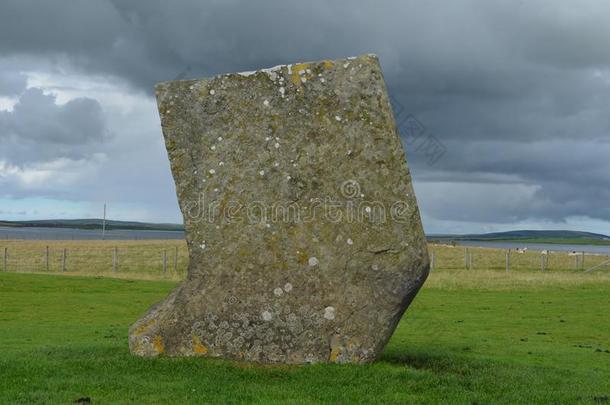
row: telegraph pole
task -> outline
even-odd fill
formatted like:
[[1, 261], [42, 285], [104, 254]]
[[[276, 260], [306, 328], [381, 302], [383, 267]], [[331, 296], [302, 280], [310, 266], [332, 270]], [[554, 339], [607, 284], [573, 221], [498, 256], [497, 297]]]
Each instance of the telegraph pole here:
[[106, 222], [106, 203], [104, 203], [103, 214], [102, 231], [102, 240], [105, 240]]

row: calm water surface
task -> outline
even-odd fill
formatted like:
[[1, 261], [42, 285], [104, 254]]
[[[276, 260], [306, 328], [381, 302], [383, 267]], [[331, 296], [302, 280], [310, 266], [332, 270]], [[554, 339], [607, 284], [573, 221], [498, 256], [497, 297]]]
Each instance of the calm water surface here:
[[[30, 227], [22, 228], [0, 227], [0, 240], [5, 239], [40, 240], [102, 240], [102, 230], [88, 230], [68, 228], [44, 228]], [[107, 230], [105, 234], [105, 239], [110, 240], [134, 240], [167, 239], [185, 239], [184, 232], [180, 231], [158, 231], [136, 230]]]

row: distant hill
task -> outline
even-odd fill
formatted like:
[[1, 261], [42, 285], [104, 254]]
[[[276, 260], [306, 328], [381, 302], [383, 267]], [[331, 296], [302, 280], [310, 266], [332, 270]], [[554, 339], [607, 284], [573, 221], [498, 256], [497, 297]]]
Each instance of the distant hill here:
[[460, 239], [467, 239], [471, 240], [474, 239], [489, 240], [500, 239], [504, 240], [509, 239], [522, 239], [545, 238], [571, 238], [602, 239], [608, 239], [609, 236], [601, 234], [578, 231], [556, 230], [517, 230], [515, 231], [499, 232], [493, 233], [460, 235]]
[[[59, 219], [57, 220], [43, 220], [21, 221], [4, 221], [0, 220], [0, 227], [21, 227], [61, 228], [84, 229], [102, 229], [102, 219]], [[184, 231], [183, 225], [179, 224], [151, 223], [127, 221], [106, 220], [106, 230], [147, 230], [170, 231]]]
[[[534, 242], [567, 243], [610, 243], [610, 236], [590, 232], [559, 230], [516, 230], [512, 231], [477, 234], [466, 234], [458, 235], [446, 234], [426, 235], [429, 240], [446, 240], [497, 241], [505, 241], [514, 240]], [[102, 229], [102, 219], [57, 219], [55, 220], [9, 221], [0, 221], [0, 227], [21, 227], [60, 228], [83, 229]], [[151, 223], [131, 221], [106, 220], [106, 230], [145, 230], [168, 231], [184, 231], [184, 226], [181, 224]]]
[[579, 231], [557, 230], [517, 230], [515, 231], [499, 232], [479, 234], [449, 235], [428, 235], [428, 240], [440, 240], [444, 241], [451, 240], [458, 241], [462, 240], [475, 241], [516, 241], [546, 243], [599, 244], [610, 244], [610, 237], [606, 235], [588, 232]]

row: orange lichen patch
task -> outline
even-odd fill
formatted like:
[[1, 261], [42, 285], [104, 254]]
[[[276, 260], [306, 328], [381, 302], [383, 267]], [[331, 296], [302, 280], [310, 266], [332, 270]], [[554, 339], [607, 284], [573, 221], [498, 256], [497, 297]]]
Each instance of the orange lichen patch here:
[[199, 355], [206, 355], [208, 352], [208, 348], [204, 345], [202, 343], [199, 337], [193, 334], [192, 339], [192, 346], [193, 352]]
[[291, 76], [291, 80], [295, 85], [300, 86], [301, 84], [301, 78], [306, 76], [305, 75], [301, 75], [299, 72], [309, 69], [310, 65], [309, 63], [298, 63], [300, 64], [296, 64], [291, 67], [292, 72]]
[[143, 349], [142, 344], [140, 341], [136, 341], [133, 346], [132, 351], [134, 353], [138, 355], [143, 355]]
[[336, 346], [332, 346], [331, 348], [331, 352], [329, 357], [329, 361], [332, 362], [337, 362], [337, 360], [340, 354], [340, 348]]
[[141, 325], [134, 330], [134, 335], [140, 335], [146, 331], [151, 326], [154, 324], [155, 324], [156, 320], [153, 318], [150, 319], [146, 321]]
[[322, 63], [325, 69], [330, 69], [334, 67], [334, 62], [329, 60], [326, 60], [322, 62]]
[[161, 336], [157, 335], [153, 338], [153, 347], [157, 353], [163, 353], [164, 351], [164, 344], [163, 339]]

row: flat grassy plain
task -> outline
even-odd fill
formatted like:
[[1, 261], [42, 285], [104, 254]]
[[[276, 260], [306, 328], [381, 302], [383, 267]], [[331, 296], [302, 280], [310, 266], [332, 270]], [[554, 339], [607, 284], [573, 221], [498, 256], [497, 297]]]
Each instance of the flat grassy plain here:
[[[525, 267], [506, 273], [502, 265], [503, 251], [488, 252], [490, 268], [484, 268], [483, 253], [475, 270], [464, 270], [462, 250], [433, 246], [438, 263], [447, 263], [449, 268], [437, 267], [403, 318], [380, 360], [370, 365], [263, 366], [212, 359], [138, 358], [130, 355], [127, 343], [127, 329], [151, 304], [160, 300], [175, 286], [181, 276], [156, 273], [145, 269], [113, 273], [83, 262], [84, 268], [71, 267], [65, 274], [56, 270], [43, 274], [0, 272], [0, 403], [51, 403], [64, 404], [87, 398], [93, 403], [334, 403], [450, 403], [467, 404], [530, 403], [585, 404], [610, 403], [610, 272], [606, 269], [586, 274], [570, 269], [543, 272]], [[156, 252], [173, 242], [164, 241], [145, 248]]]
[[[6, 263], [8, 272], [62, 273], [64, 268], [63, 263], [63, 252], [66, 251], [65, 273], [90, 276], [111, 276], [117, 278], [165, 280], [181, 280], [186, 274], [188, 262], [188, 252], [186, 244], [183, 240], [98, 241], [70, 241], [0, 240], [0, 271], [4, 271], [3, 255], [5, 248], [8, 253]], [[429, 244], [430, 253], [434, 255], [436, 269], [461, 270], [471, 267], [466, 257], [466, 252], [472, 256], [472, 270], [506, 270], [506, 250], [433, 244]], [[570, 256], [565, 252], [550, 252], [545, 258], [545, 271], [553, 273], [566, 272], [589, 268], [610, 260], [609, 255], [586, 254], [583, 264], [581, 255]], [[510, 255], [510, 270], [516, 272], [541, 271], [541, 254], [537, 251], [530, 250], [522, 254], [512, 251]], [[607, 273], [610, 269], [610, 263], [599, 270]], [[116, 250], [116, 267], [113, 273], [113, 256]], [[47, 267], [47, 249], [49, 253]], [[165, 259], [165, 274], [163, 264]]]

